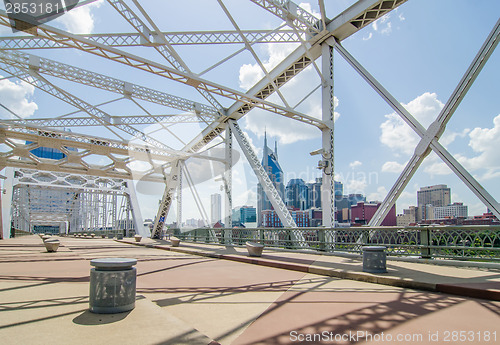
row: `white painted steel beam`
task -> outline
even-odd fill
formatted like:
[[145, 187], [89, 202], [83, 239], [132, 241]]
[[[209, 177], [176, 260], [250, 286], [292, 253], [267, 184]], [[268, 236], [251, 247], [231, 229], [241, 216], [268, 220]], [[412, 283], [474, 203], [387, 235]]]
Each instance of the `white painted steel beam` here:
[[232, 131], [229, 125], [226, 125], [225, 135], [225, 167], [223, 175], [224, 189], [225, 193], [225, 218], [224, 222], [226, 228], [232, 228], [232, 210], [233, 206], [232, 197], [232, 174], [233, 158], [232, 154], [233, 150], [232, 145], [233, 147]]
[[245, 137], [237, 122], [233, 120], [229, 120], [228, 123], [237, 141], [249, 163], [257, 177], [261, 185], [273, 207], [285, 228], [297, 228], [296, 224], [285, 204], [281, 198], [273, 183], [269, 178], [262, 165], [259, 161], [249, 142]]
[[[447, 123], [472, 85], [498, 44], [500, 32], [500, 19], [492, 30], [446, 104], [441, 111], [434, 123], [427, 129], [427, 133], [430, 133], [429, 137], [435, 138], [436, 142], [444, 132]], [[418, 148], [409, 161], [372, 219], [369, 226], [379, 226], [382, 222], [425, 158], [429, 148], [432, 142], [423, 138], [419, 143]], [[453, 166], [452, 170], [461, 178], [481, 201], [494, 213], [497, 218], [500, 216], [500, 209], [499, 205], [496, 201], [475, 179], [471, 178], [470, 174], [450, 155], [443, 151], [440, 156], [450, 167]]]
[[[236, 101], [240, 101], [247, 105], [249, 109], [256, 107], [309, 124], [314, 125], [320, 128], [324, 127], [321, 121], [313, 117], [301, 113], [289, 108], [281, 106], [247, 94], [177, 70], [164, 65], [126, 52], [115, 48], [105, 46], [76, 36], [67, 32], [45, 25], [36, 26], [37, 35], [50, 39], [73, 48], [87, 52], [144, 71], [176, 81], [195, 88], [204, 91]], [[0, 10], [0, 25], [2, 25], [10, 27], [10, 21], [4, 10]]]
[[151, 238], [161, 238], [164, 227], [172, 202], [174, 193], [177, 189], [180, 178], [180, 170], [182, 167], [182, 161], [178, 160], [173, 164], [170, 172], [167, 179], [164, 192], [154, 223], [153, 229], [151, 233]]
[[334, 83], [333, 73], [334, 61], [333, 48], [325, 42], [322, 46], [322, 74], [324, 79], [322, 87], [322, 118], [324, 122], [330, 124], [330, 127], [322, 130], [322, 158], [321, 165], [323, 168], [321, 192], [322, 210], [322, 223], [324, 227], [335, 227], [335, 206], [334, 199], [335, 195], [334, 188]]
[[320, 21], [316, 17], [293, 2], [289, 0], [249, 0], [289, 23], [287, 24], [296, 28], [296, 29], [309, 34], [313, 33], [317, 33], [321, 31]]
[[[138, 1], [132, 0], [135, 5], [146, 19], [151, 27], [151, 29], [143, 22], [123, 0], [107, 0], [129, 23], [132, 26], [143, 36], [145, 42], [149, 41], [149, 36], [153, 35], [156, 41], [160, 41], [163, 45], [156, 45], [152, 47], [161, 55], [175, 68], [194, 77], [196, 77], [189, 69], [180, 56], [168, 42], [159, 29], [142, 7]], [[216, 108], [217, 108], [221, 115], [225, 115], [225, 111], [217, 99], [215, 99], [211, 93], [202, 89], [197, 89], [198, 92]]]
[[211, 121], [219, 116], [216, 108], [180, 97], [125, 81], [101, 74], [49, 59], [30, 54], [20, 52], [0, 51], [0, 61], [23, 69], [34, 68], [38, 73], [55, 77], [123, 95], [135, 99], [139, 99], [153, 103], [184, 111], [194, 111], [206, 121]]
[[[231, 44], [242, 44], [245, 42], [237, 31], [199, 31], [197, 32], [160, 32], [170, 45], [198, 45]], [[105, 45], [113, 47], [139, 47], [161, 45], [165, 44], [158, 40], [153, 34], [146, 43], [142, 41], [142, 34], [136, 33], [116, 33], [102, 34], [97, 33], [93, 34], [77, 34], [77, 36]], [[67, 48], [67, 46], [53, 41], [38, 37], [28, 36], [18, 36], [14, 37], [4, 36], [0, 38], [0, 50], [23, 50], [44, 49]], [[261, 43], [294, 43], [299, 42], [293, 30], [286, 29], [282, 29], [274, 32], [267, 30], [242, 30], [245, 40], [252, 44]]]
[[[194, 114], [180, 114], [178, 115], [138, 115], [116, 116], [110, 116], [110, 122], [113, 124], [126, 124], [131, 125], [154, 124], [160, 123], [165, 124], [196, 123], [200, 123], [199, 118]], [[97, 119], [89, 117], [57, 117], [55, 118], [28, 118], [20, 120], [1, 120], [5, 123], [22, 124], [20, 123], [30, 124], [35, 126], [58, 127], [76, 127], [99, 126], [103, 126]]]

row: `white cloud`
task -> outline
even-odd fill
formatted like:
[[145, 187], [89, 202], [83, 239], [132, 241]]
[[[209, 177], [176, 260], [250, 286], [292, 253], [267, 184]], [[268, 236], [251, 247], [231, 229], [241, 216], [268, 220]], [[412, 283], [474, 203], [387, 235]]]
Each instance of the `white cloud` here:
[[367, 201], [383, 201], [387, 195], [388, 193], [387, 189], [383, 186], [379, 186], [376, 192], [373, 192], [367, 195]]
[[482, 214], [487, 212], [487, 208], [486, 207], [483, 203], [479, 202], [480, 203], [476, 203], [467, 205], [468, 207], [468, 215], [471, 216], [482, 215]]
[[[385, 115], [386, 121], [382, 123], [380, 127], [382, 131], [380, 138], [381, 142], [393, 150], [397, 153], [412, 154], [419, 141], [418, 135], [395, 113], [390, 114]], [[441, 101], [437, 99], [437, 94], [427, 92], [403, 106], [426, 128], [437, 116], [444, 105]]]
[[92, 9], [100, 7], [104, 1], [100, 0], [71, 10], [56, 20], [63, 24], [66, 30], [72, 33], [77, 34], [92, 33], [95, 23], [94, 18], [91, 12]]
[[398, 17], [399, 17], [400, 21], [405, 21], [406, 19], [403, 14], [404, 13], [400, 13]]
[[366, 179], [352, 179], [344, 183], [345, 194], [365, 194], [365, 191], [367, 186]]
[[303, 8], [305, 10], [314, 16], [318, 19], [322, 18], [320, 13], [313, 10], [310, 3], [306, 2], [301, 2], [300, 4], [299, 2], [299, 7]]
[[251, 137], [245, 132], [243, 132], [244, 135], [249, 144], [252, 148], [254, 152], [257, 156], [261, 156], [262, 154], [262, 148], [255, 146]]
[[368, 35], [363, 37], [362, 39], [365, 41], [369, 40], [373, 37], [373, 33], [371, 32], [369, 32]]
[[443, 162], [437, 162], [429, 165], [424, 168], [424, 171], [431, 175], [431, 176], [438, 175], [448, 175], [452, 173], [452, 172], [448, 166]]
[[[30, 100], [34, 93], [35, 87], [22, 81], [13, 82], [8, 79], [0, 80], [0, 103], [22, 118], [26, 118], [33, 115], [38, 108], [38, 106], [34, 101]], [[3, 118], [16, 118], [4, 109], [0, 109], [0, 113]]]
[[264, 77], [264, 73], [258, 64], [245, 64], [240, 67], [239, 74], [239, 83], [240, 87], [246, 90], [250, 89], [254, 85], [260, 80]]
[[386, 35], [390, 34], [392, 31], [392, 23], [390, 22], [388, 22], [384, 28], [380, 30], [381, 34], [385, 34]]
[[390, 34], [392, 31], [392, 24], [390, 20], [391, 14], [390, 16], [390, 13], [383, 16], [372, 23], [372, 27], [374, 31], [386, 35]]
[[401, 173], [403, 170], [406, 164], [401, 164], [395, 161], [388, 161], [384, 163], [381, 169], [382, 172], [399, 173]]
[[351, 169], [355, 169], [361, 166], [362, 164], [363, 163], [357, 160], [352, 162], [349, 165], [349, 166]]
[[482, 128], [478, 127], [469, 132], [468, 135], [470, 139], [469, 145], [474, 152], [478, 153], [476, 157], [469, 158], [462, 155], [457, 155], [457, 160], [468, 169], [471, 170], [486, 169], [486, 171], [480, 179], [488, 179], [495, 178], [500, 176], [500, 150], [497, 149], [500, 147], [500, 114], [493, 119], [493, 128]]
[[445, 147], [453, 142], [457, 137], [464, 138], [470, 133], [470, 129], [466, 128], [461, 132], [446, 131], [440, 139], [439, 142]]
[[250, 189], [245, 191], [234, 196], [233, 201], [233, 206], [254, 205], [257, 203], [257, 194], [255, 190]]

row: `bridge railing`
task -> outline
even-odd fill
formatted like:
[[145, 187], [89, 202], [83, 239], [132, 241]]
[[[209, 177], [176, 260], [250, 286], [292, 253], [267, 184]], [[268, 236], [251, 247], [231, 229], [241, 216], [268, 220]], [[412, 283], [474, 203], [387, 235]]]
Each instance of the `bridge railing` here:
[[[436, 226], [414, 227], [364, 227], [334, 228], [233, 228], [229, 229], [199, 228], [184, 232], [175, 231], [177, 235], [182, 241], [226, 245], [244, 245], [246, 241], [260, 242], [269, 247], [336, 253], [361, 253], [364, 245], [383, 245], [387, 247], [387, 254], [391, 256], [407, 256], [427, 258], [437, 258], [469, 260], [500, 261], [500, 226]], [[297, 238], [303, 239], [298, 243]]]

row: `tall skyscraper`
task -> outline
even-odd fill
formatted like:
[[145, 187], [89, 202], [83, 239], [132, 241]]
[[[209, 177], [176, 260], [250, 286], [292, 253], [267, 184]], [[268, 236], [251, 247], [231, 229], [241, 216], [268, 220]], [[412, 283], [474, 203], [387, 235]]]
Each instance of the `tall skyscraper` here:
[[[275, 151], [270, 149], [267, 144], [267, 134], [265, 133], [263, 153], [262, 165], [281, 198], [284, 199], [285, 192], [283, 171], [281, 167], [278, 162], [277, 147], [277, 143], [275, 143]], [[258, 208], [257, 212], [258, 222], [258, 226], [262, 225], [262, 210], [269, 210], [273, 209], [271, 203], [267, 197], [261, 184], [259, 182], [258, 187]]]
[[221, 195], [217, 193], [211, 195], [211, 225], [213, 225], [219, 221], [221, 220]]
[[308, 188], [309, 198], [308, 196], [309, 202], [308, 208], [321, 208], [321, 192], [322, 178], [315, 178], [315, 182], [306, 184]]
[[442, 184], [438, 185], [422, 187], [417, 193], [417, 197], [418, 215], [420, 220], [432, 219], [434, 217], [429, 217], [426, 206], [429, 205], [436, 207], [441, 207], [449, 205], [451, 202], [451, 190], [446, 185]]
[[[315, 182], [306, 184], [309, 190], [309, 204], [308, 208], [322, 208], [321, 200], [321, 196], [322, 178], [316, 178]], [[343, 183], [338, 181], [334, 181], [334, 185], [335, 203], [343, 198]]]
[[343, 194], [343, 183], [339, 181], [334, 181], [334, 192], [336, 201], [337, 199], [339, 200], [342, 198]]
[[286, 203], [287, 207], [292, 207], [293, 209], [306, 210], [309, 205], [309, 189], [304, 180], [300, 179], [291, 179], [287, 184], [285, 193], [286, 195]]
[[256, 223], [257, 221], [256, 208], [252, 206], [239, 206], [241, 207], [237, 207], [232, 210], [232, 217], [233, 225], [239, 226], [241, 224], [245, 225], [247, 223]]

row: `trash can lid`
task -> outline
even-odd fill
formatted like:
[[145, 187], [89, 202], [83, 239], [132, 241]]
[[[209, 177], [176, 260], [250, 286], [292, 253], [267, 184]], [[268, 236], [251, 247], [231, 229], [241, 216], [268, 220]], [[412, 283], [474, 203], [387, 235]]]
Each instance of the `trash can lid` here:
[[365, 251], [382, 251], [386, 249], [386, 247], [384, 246], [366, 246], [362, 247], [362, 250]]
[[114, 269], [116, 270], [129, 268], [136, 264], [137, 263], [137, 259], [127, 258], [103, 258], [99, 259], [95, 259], [91, 260], [90, 264], [98, 269], [109, 269], [113, 270]]

